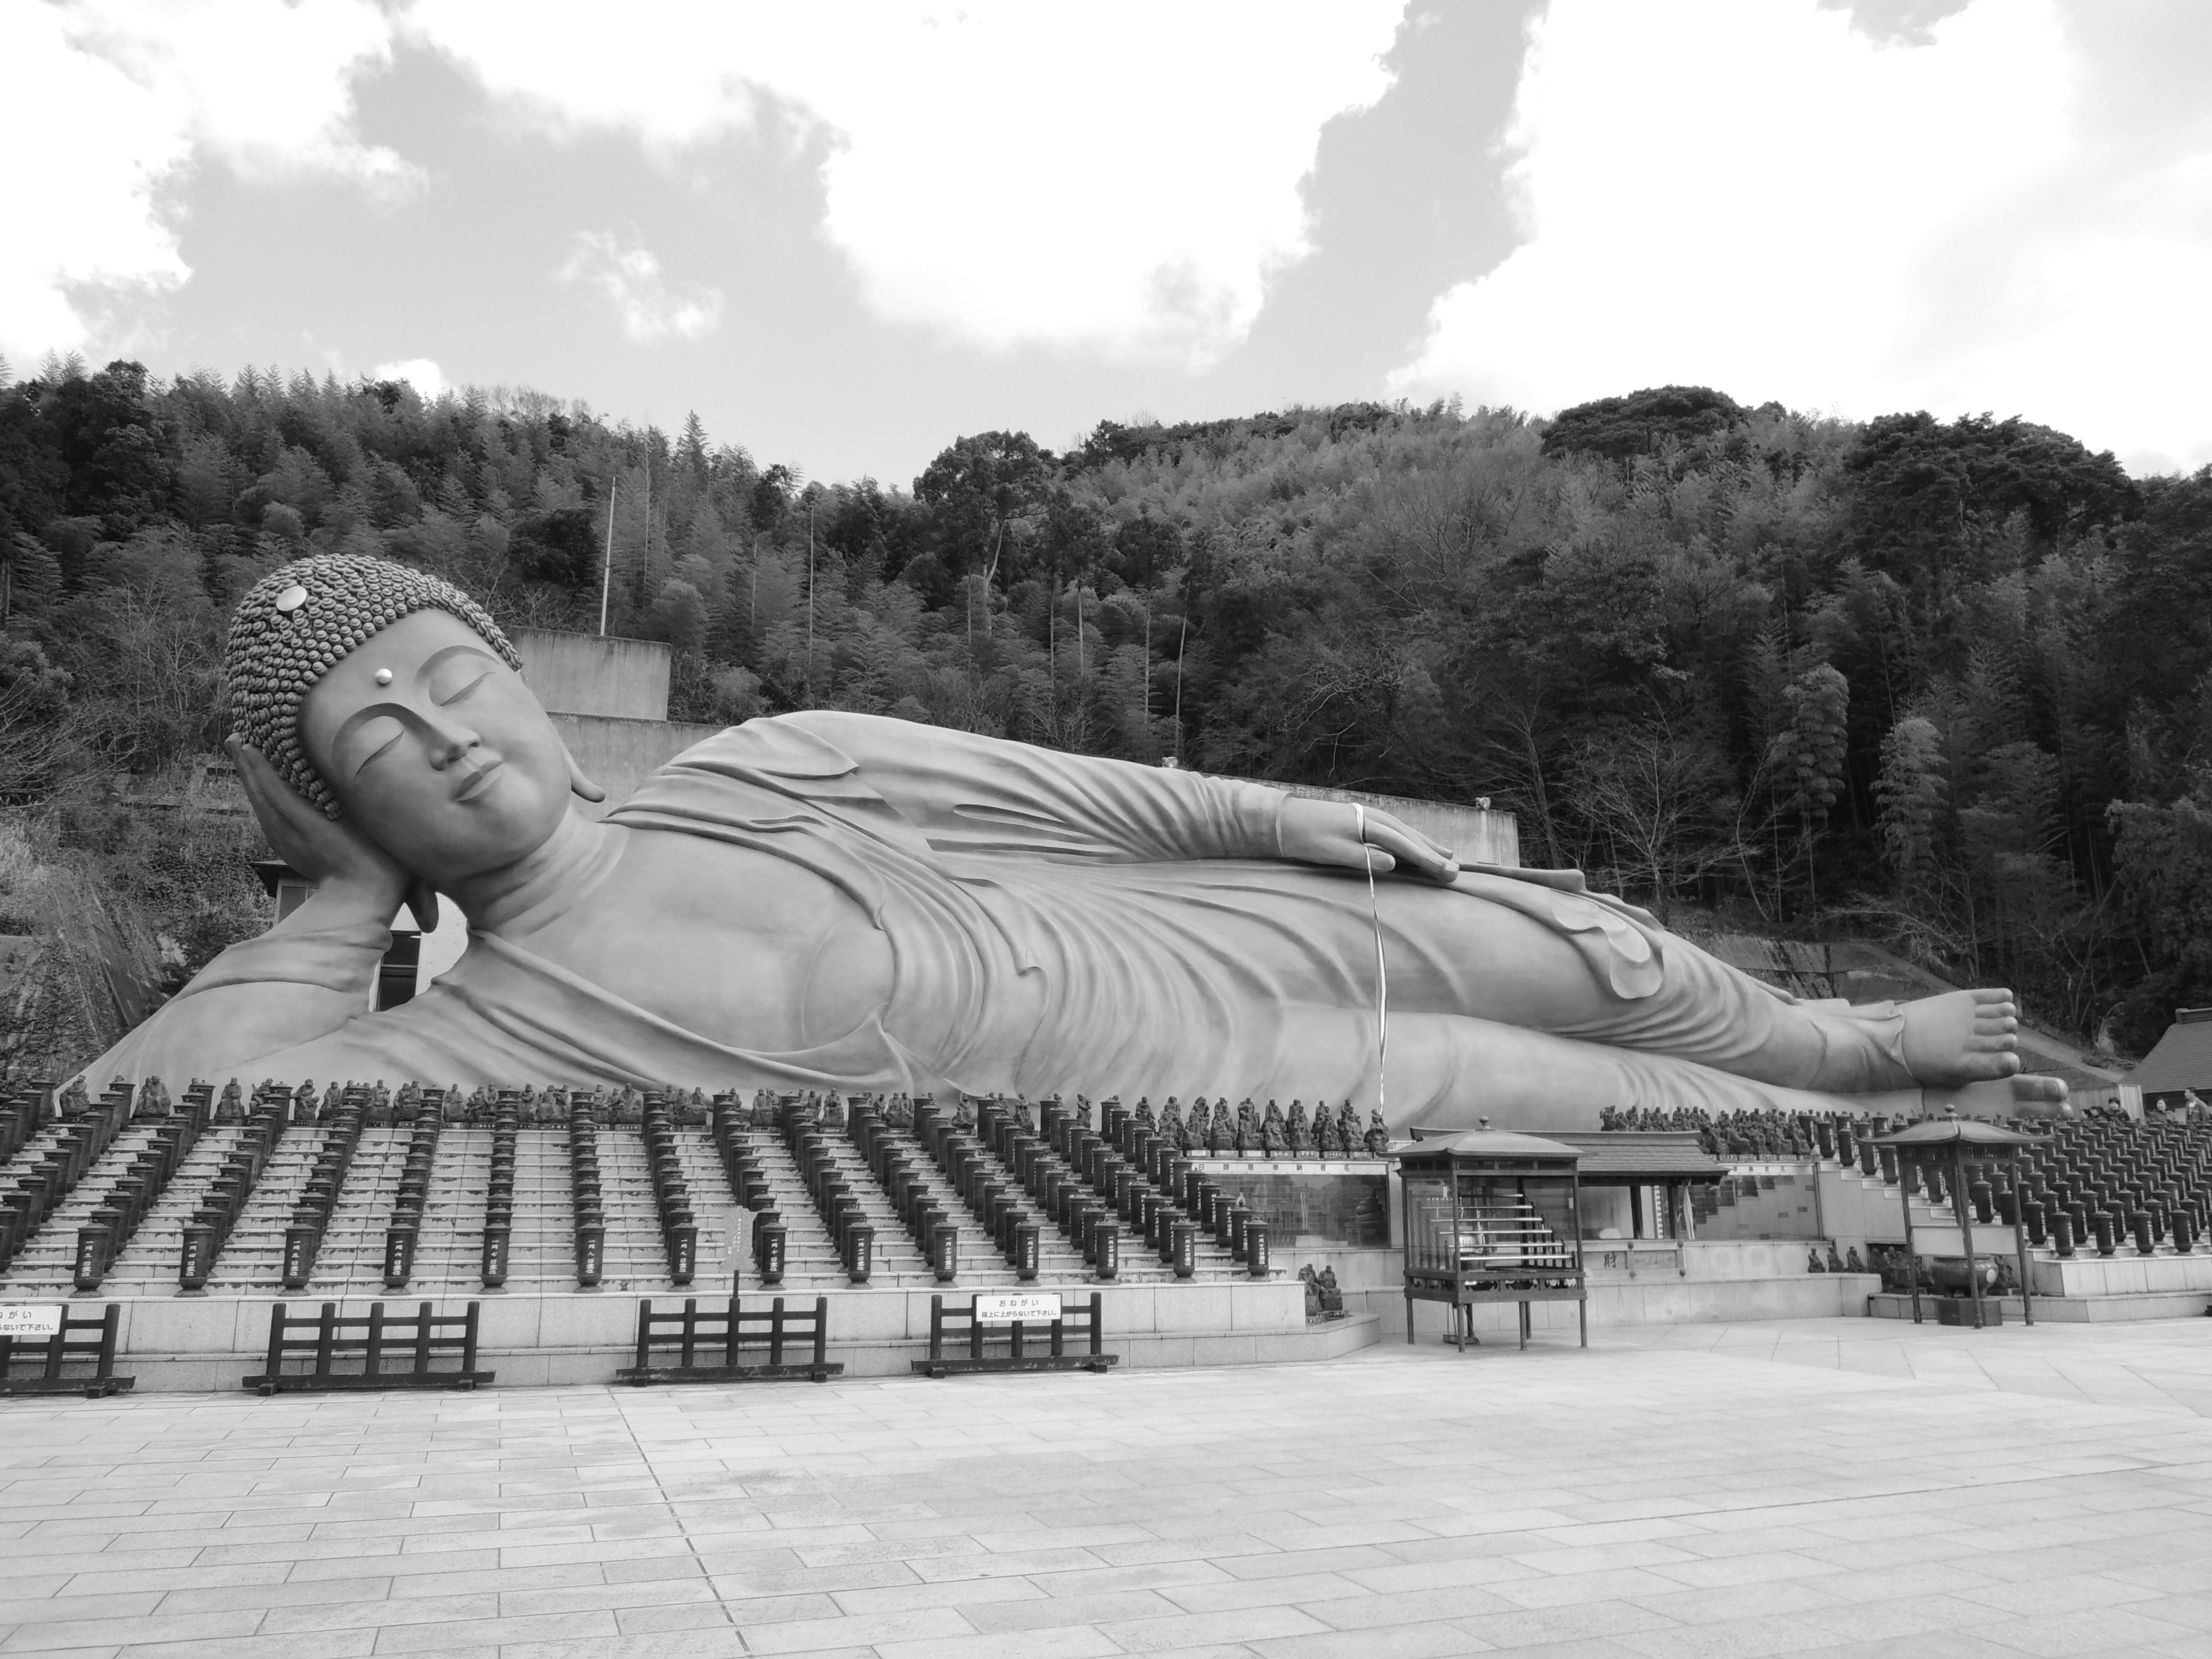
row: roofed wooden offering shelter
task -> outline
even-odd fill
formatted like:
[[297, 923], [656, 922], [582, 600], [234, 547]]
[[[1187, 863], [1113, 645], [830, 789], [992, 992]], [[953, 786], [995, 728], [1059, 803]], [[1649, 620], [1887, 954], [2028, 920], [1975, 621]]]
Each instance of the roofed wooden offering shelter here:
[[[1630, 1190], [1633, 1237], [1687, 1238], [1690, 1235], [1688, 1191], [1694, 1185], [1716, 1185], [1728, 1177], [1729, 1167], [1706, 1152], [1694, 1131], [1608, 1131], [1559, 1133], [1549, 1137], [1578, 1152], [1577, 1177], [1580, 1188], [1624, 1188]], [[1662, 1194], [1656, 1213], [1646, 1215], [1644, 1199], [1650, 1188]]]
[[1472, 1309], [1478, 1304], [1518, 1303], [1519, 1345], [1525, 1349], [1531, 1331], [1530, 1304], [1540, 1301], [1572, 1301], [1577, 1304], [1581, 1346], [1587, 1347], [1587, 1295], [1582, 1255], [1577, 1149], [1557, 1140], [1500, 1130], [1438, 1131], [1414, 1128], [1413, 1144], [1399, 1149], [1408, 1343], [1414, 1341], [1414, 1303], [1438, 1301], [1452, 1308], [1451, 1340], [1463, 1351], [1474, 1341]]
[[[1969, 1155], [1983, 1160], [1996, 1153], [2009, 1153], [2014, 1190], [2021, 1189], [2020, 1150], [2038, 1144], [2038, 1139], [1979, 1120], [1951, 1116], [1922, 1121], [1901, 1132], [1875, 1139], [1873, 1146], [1894, 1149], [1900, 1166], [1899, 1188], [1904, 1215], [1905, 1262], [1913, 1322], [1922, 1322], [1917, 1257], [1912, 1237], [1912, 1162], [1948, 1164], [1951, 1176], [1946, 1184], [1960, 1230], [1972, 1324], [1979, 1329], [1990, 1322], [1973, 1246], [1972, 1207], [1968, 1201], [1965, 1164]], [[2024, 1226], [2014, 1206], [2013, 1228], [2025, 1322], [2033, 1325], [2033, 1296]]]

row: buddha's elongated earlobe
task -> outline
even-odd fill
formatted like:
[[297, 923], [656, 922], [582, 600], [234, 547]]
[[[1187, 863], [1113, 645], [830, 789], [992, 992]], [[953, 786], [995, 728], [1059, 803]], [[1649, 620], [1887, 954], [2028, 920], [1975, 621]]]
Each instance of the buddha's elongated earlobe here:
[[427, 882], [417, 878], [410, 883], [406, 890], [405, 902], [422, 933], [427, 935], [434, 932], [439, 925], [440, 901], [437, 891]]
[[607, 792], [590, 779], [582, 770], [563, 742], [562, 748], [568, 770], [569, 784], [572, 793], [581, 799], [596, 804], [607, 800]]

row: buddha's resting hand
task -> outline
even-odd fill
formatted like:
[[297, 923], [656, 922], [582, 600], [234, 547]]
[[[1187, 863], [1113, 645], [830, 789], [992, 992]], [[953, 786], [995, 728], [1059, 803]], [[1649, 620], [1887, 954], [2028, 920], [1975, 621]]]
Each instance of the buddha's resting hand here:
[[422, 927], [435, 927], [435, 897], [380, 848], [346, 819], [331, 820], [293, 790], [256, 749], [233, 737], [225, 744], [236, 766], [250, 804], [275, 854], [319, 889], [313, 901], [318, 921], [366, 919], [388, 926], [404, 899], [414, 904]]
[[1438, 882], [1450, 883], [1457, 877], [1455, 856], [1384, 811], [1291, 795], [1284, 800], [1278, 823], [1279, 851], [1285, 859], [1387, 873], [1402, 864]]

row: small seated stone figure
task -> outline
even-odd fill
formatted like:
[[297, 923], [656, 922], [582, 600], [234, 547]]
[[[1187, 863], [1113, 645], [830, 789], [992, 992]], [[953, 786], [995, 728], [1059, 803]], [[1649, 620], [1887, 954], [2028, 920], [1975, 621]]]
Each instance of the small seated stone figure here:
[[1857, 1249], [1855, 1245], [1850, 1247], [1847, 1254], [1845, 1271], [1853, 1273], [1863, 1273], [1867, 1269], [1862, 1261]]
[[58, 1098], [56, 1108], [58, 1116], [64, 1121], [72, 1121], [83, 1115], [90, 1108], [90, 1097], [81, 1079], [73, 1079], [63, 1090]]
[[955, 1110], [954, 1127], [959, 1130], [973, 1132], [976, 1123], [976, 1112], [973, 1099], [963, 1091], [959, 1095]]
[[1294, 1098], [1285, 1125], [1285, 1139], [1291, 1157], [1302, 1157], [1314, 1151], [1314, 1141], [1307, 1120], [1302, 1099]]
[[1240, 1158], [1259, 1150], [1259, 1127], [1255, 1103], [1249, 1096], [1238, 1103], [1233, 1127], [1232, 1139], [1233, 1149]]
[[1177, 1097], [1170, 1095], [1161, 1111], [1158, 1131], [1164, 1144], [1175, 1152], [1182, 1152], [1188, 1149], [1182, 1110]]
[[902, 1129], [910, 1127], [913, 1121], [913, 1103], [909, 1096], [902, 1091], [892, 1095], [886, 1110], [886, 1118], [890, 1123]]
[[316, 1092], [311, 1079], [303, 1080], [291, 1093], [290, 1121], [296, 1125], [313, 1123], [317, 1101]]
[[1828, 1273], [1841, 1273], [1847, 1271], [1846, 1266], [1832, 1239], [1827, 1244], [1826, 1257], [1826, 1267]]
[[134, 1115], [140, 1118], [165, 1119], [172, 1115], [173, 1102], [158, 1075], [149, 1075], [137, 1088]]
[[1808, 1247], [1808, 1273], [1824, 1273], [1829, 1270], [1822, 1261], [1816, 1247]]
[[1235, 1149], [1235, 1127], [1228, 1103], [1225, 1096], [1213, 1104], [1207, 1123], [1206, 1146], [1210, 1155], [1219, 1157]]
[[1336, 1124], [1324, 1101], [1317, 1103], [1312, 1121], [1312, 1139], [1316, 1153], [1323, 1158], [1339, 1156], [1340, 1148]]
[[1361, 1157], [1364, 1146], [1364, 1134], [1358, 1118], [1350, 1099], [1342, 1102], [1338, 1116], [1338, 1137], [1346, 1158]]
[[534, 1085], [526, 1083], [520, 1092], [517, 1104], [520, 1121], [524, 1123], [536, 1123], [541, 1121], [542, 1116], [540, 1099]]
[[411, 1079], [402, 1083], [395, 1099], [395, 1119], [399, 1127], [413, 1126], [421, 1112], [422, 1091], [418, 1084]]
[[1322, 1317], [1322, 1309], [1318, 1277], [1313, 1266], [1310, 1262], [1300, 1268], [1298, 1277], [1304, 1286], [1305, 1316], [1310, 1322], [1317, 1321]]
[[1323, 1313], [1332, 1316], [1340, 1316], [1344, 1311], [1342, 1293], [1332, 1266], [1325, 1266], [1321, 1272], [1319, 1279], [1319, 1288]]
[[569, 1091], [564, 1085], [555, 1085], [549, 1086], [541, 1097], [540, 1115], [546, 1122], [556, 1124], [565, 1122], [569, 1115]]
[[1261, 1128], [1261, 1148], [1264, 1156], [1271, 1158], [1288, 1152], [1289, 1146], [1286, 1121], [1276, 1101], [1272, 1098], [1267, 1103]]
[[1370, 1157], [1379, 1158], [1389, 1156], [1389, 1135], [1379, 1107], [1372, 1112], [1365, 1137], [1366, 1150]]
[[318, 1121], [323, 1122], [334, 1122], [343, 1101], [343, 1090], [339, 1082], [334, 1079], [327, 1085], [321, 1100]]
[[1148, 1096], [1141, 1095], [1133, 1115], [1133, 1124], [1138, 1130], [1157, 1133], [1157, 1120]]
[[392, 1123], [392, 1105], [391, 1094], [383, 1079], [379, 1078], [371, 1090], [367, 1121], [370, 1126], [389, 1127]]

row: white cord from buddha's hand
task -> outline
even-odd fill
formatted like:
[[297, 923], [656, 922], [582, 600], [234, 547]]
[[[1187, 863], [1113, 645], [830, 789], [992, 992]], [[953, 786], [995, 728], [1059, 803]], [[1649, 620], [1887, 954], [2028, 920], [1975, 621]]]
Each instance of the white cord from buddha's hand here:
[[1376, 956], [1377, 1069], [1377, 1109], [1387, 1113], [1384, 1075], [1387, 1066], [1388, 1036], [1387, 1016], [1387, 966], [1371, 854], [1364, 838], [1364, 805], [1355, 802], [1356, 833], [1361, 845], [1370, 892], [1370, 913]]

